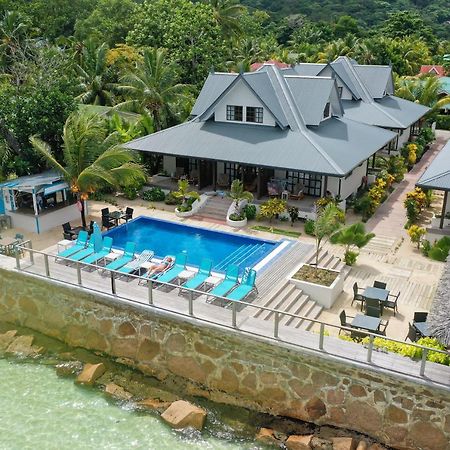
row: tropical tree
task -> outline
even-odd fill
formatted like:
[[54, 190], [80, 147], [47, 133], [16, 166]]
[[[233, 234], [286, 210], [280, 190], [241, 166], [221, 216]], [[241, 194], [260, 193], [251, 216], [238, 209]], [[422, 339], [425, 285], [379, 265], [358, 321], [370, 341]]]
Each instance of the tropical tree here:
[[177, 68], [174, 64], [168, 61], [166, 57], [167, 53], [166, 49], [154, 48], [144, 50], [142, 62], [138, 63], [136, 69], [132, 72], [128, 72], [121, 79], [121, 84], [116, 88], [128, 98], [126, 100], [115, 107], [123, 110], [132, 110], [141, 113], [147, 113], [152, 119], [157, 132], [167, 126], [171, 118], [175, 117], [175, 111], [177, 106], [182, 102], [188, 100], [189, 86], [178, 82]]
[[376, 235], [372, 233], [366, 233], [364, 223], [358, 222], [342, 229], [333, 234], [330, 238], [330, 243], [343, 245], [345, 249], [344, 258], [346, 264], [353, 265], [356, 261], [358, 253], [352, 251], [352, 247], [356, 247], [360, 249], [366, 245]]
[[63, 132], [63, 163], [59, 162], [55, 157], [49, 145], [35, 136], [30, 138], [33, 148], [44, 157], [51, 166], [61, 173], [69, 185], [72, 192], [77, 198], [81, 206], [80, 208], [82, 225], [86, 227], [85, 208], [85, 202], [91, 194], [102, 188], [109, 187], [117, 188], [123, 186], [128, 186], [134, 183], [145, 181], [145, 175], [141, 167], [135, 161], [136, 156], [133, 152], [113, 144], [115, 136], [108, 135], [103, 121], [98, 115], [86, 114], [74, 114], [67, 119]]
[[79, 80], [78, 90], [82, 92], [75, 98], [83, 104], [105, 105], [113, 105], [113, 96], [112, 92], [114, 88], [111, 71], [107, 64], [108, 46], [104, 43], [97, 47], [92, 42], [88, 42], [82, 49], [82, 55], [80, 59], [80, 63], [75, 65]]
[[253, 199], [253, 194], [250, 192], [244, 190], [243, 184], [241, 180], [236, 179], [232, 181], [230, 192], [228, 193], [228, 197], [233, 200], [235, 208], [235, 212], [239, 215], [239, 202], [246, 200], [250, 203]]
[[235, 0], [203, 0], [212, 7], [214, 19], [221, 28], [224, 37], [229, 38], [242, 35], [243, 32], [240, 20], [242, 15], [246, 9], [245, 7]]
[[180, 212], [183, 211], [188, 211], [192, 209], [192, 202], [200, 198], [198, 192], [190, 190], [190, 186], [188, 180], [184, 179], [180, 179], [178, 182], [178, 191], [173, 192], [174, 197], [182, 200], [182, 204], [177, 208]]

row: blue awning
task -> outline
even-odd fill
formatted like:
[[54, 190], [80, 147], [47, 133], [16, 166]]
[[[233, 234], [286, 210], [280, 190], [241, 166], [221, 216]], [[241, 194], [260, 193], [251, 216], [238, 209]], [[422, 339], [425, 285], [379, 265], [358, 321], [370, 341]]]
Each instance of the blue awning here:
[[59, 182], [61, 183], [57, 183], [44, 188], [43, 195], [49, 195], [56, 192], [66, 189], [68, 189], [69, 185], [65, 182]]

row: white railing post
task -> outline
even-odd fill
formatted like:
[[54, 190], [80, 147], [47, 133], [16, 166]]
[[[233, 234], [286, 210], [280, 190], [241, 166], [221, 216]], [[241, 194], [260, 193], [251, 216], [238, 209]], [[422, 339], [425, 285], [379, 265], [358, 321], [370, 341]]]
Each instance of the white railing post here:
[[370, 334], [369, 341], [367, 356], [367, 362], [371, 363], [372, 358], [373, 346], [374, 336]]
[[423, 349], [422, 351], [422, 355], [420, 369], [420, 376], [423, 377], [425, 373], [425, 367], [427, 359], [428, 351], [428, 349]]
[[77, 277], [77, 281], [78, 285], [82, 286], [81, 271], [81, 266], [79, 262], [76, 263]]
[[188, 312], [190, 316], [193, 316], [193, 307], [194, 293], [191, 289], [191, 291], [189, 291], [189, 295], [188, 300], [189, 310]]
[[34, 264], [34, 254], [32, 250], [32, 243], [29, 239], [28, 243], [30, 258], [30, 263], [33, 264]]
[[147, 284], [148, 294], [148, 301], [151, 306], [153, 303], [153, 282], [152, 280], [148, 280]]
[[21, 270], [20, 257], [20, 252], [16, 251], [15, 257], [16, 261], [16, 268], [17, 270]]
[[115, 277], [115, 273], [114, 271], [110, 271], [111, 286], [111, 290], [113, 295], [116, 295], [116, 288]]
[[323, 350], [324, 339], [324, 335], [325, 325], [326, 324], [322, 323], [320, 325], [319, 343], [319, 349], [322, 350]]
[[274, 320], [274, 337], [278, 339], [279, 337], [279, 315], [278, 311], [275, 311]]
[[232, 304], [232, 326], [233, 328], [237, 328], [237, 305], [235, 301], [233, 301]]
[[46, 277], [50, 277], [50, 272], [49, 263], [48, 254], [44, 254], [44, 259], [45, 271]]

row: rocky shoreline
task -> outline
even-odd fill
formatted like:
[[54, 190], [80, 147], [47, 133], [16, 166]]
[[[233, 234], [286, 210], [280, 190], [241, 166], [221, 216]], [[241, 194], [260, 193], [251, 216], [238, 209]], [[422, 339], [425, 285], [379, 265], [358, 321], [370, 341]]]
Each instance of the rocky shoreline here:
[[383, 450], [388, 448], [358, 433], [329, 426], [318, 426], [310, 423], [258, 413], [241, 408], [221, 405], [202, 399], [190, 396], [172, 386], [168, 387], [154, 378], [142, 374], [126, 366], [120, 358], [114, 360], [98, 352], [94, 353], [78, 348], [70, 348], [59, 341], [29, 330], [0, 323], [0, 357], [10, 357], [33, 360], [37, 363], [53, 366], [58, 376], [73, 378], [75, 383], [88, 388], [98, 389], [120, 405], [125, 403], [134, 409], [145, 414], [156, 414], [170, 426], [175, 429], [191, 429], [200, 432], [206, 426], [210, 432], [258, 442], [259, 447], [286, 448], [290, 450]]

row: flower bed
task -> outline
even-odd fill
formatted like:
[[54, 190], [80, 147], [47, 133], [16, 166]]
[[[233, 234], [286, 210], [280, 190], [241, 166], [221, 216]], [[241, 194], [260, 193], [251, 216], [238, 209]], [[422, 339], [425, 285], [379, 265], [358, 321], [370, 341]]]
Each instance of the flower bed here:
[[331, 286], [337, 277], [339, 272], [334, 271], [318, 267], [318, 268], [311, 266], [307, 265], [303, 265], [292, 277], [293, 279], [305, 281], [318, 284], [325, 286]]

